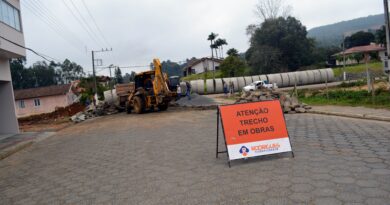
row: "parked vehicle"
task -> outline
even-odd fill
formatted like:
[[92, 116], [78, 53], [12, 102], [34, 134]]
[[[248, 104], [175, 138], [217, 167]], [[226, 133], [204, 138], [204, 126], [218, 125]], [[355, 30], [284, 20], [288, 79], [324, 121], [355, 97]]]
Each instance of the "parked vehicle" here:
[[265, 81], [256, 81], [248, 85], [243, 88], [243, 91], [247, 92], [252, 91], [258, 90], [262, 88], [266, 88], [271, 89], [274, 87], [272, 84], [269, 84]]

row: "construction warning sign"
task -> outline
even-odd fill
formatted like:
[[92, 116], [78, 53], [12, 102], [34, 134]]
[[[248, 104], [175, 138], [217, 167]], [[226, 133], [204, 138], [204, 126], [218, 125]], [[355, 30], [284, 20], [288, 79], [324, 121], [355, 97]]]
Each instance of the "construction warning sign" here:
[[269, 101], [223, 106], [219, 107], [220, 111], [227, 148], [230, 160], [273, 154], [292, 151], [288, 133], [284, 117], [279, 100], [275, 100], [273, 101]]

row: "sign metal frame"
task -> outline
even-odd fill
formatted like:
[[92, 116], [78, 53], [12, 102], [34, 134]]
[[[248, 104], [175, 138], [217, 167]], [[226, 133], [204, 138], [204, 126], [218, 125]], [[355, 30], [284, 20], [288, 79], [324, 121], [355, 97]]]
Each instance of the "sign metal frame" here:
[[[232, 105], [219, 105], [217, 109], [217, 126], [216, 145], [216, 158], [218, 158], [219, 154], [223, 154], [226, 153], [227, 155], [227, 162], [230, 169], [231, 167], [231, 161], [235, 161], [234, 160], [230, 160], [229, 154], [227, 146], [226, 138], [223, 120], [221, 116], [220, 106], [221, 107], [230, 106]], [[219, 148], [219, 130], [220, 126], [222, 129], [222, 133], [224, 141], [225, 147], [225, 151], [220, 151]], [[291, 146], [291, 154], [292, 158], [295, 158], [295, 153], [294, 155], [293, 147], [291, 143], [290, 135], [286, 125], [286, 129], [290, 146]], [[260, 101], [259, 102], [239, 103], [233, 105], [242, 105], [246, 104], [259, 103]], [[268, 154], [269, 155], [275, 155], [284, 153], [288, 153], [286, 152], [280, 152], [282, 153], [278, 153]], [[261, 102], [280, 101], [278, 100], [266, 100], [265, 101], [261, 101]], [[282, 111], [284, 122], [286, 123], [286, 120], [285, 115]], [[254, 157], [252, 158], [258, 158], [267, 155], [263, 155]], [[221, 123], [221, 127], [220, 125]]]

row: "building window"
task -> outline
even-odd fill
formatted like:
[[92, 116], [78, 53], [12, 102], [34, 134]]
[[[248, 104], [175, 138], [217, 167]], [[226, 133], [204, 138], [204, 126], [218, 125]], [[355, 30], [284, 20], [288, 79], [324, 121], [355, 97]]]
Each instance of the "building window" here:
[[19, 10], [18, 10], [4, 0], [0, 0], [0, 21], [10, 26], [19, 31], [21, 31], [20, 14]]
[[24, 100], [20, 100], [19, 103], [19, 108], [25, 108], [25, 104]]
[[40, 103], [40, 99], [34, 99], [34, 103], [35, 107], [39, 107], [41, 104]]

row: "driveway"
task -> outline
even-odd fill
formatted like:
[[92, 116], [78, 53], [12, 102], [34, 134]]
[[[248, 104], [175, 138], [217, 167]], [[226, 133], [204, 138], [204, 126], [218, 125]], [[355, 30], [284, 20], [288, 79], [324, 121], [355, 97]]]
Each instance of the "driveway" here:
[[319, 204], [346, 204], [350, 203], [371, 204], [388, 204], [390, 200], [390, 123], [308, 114], [286, 116], [295, 156], [291, 159], [289, 154], [232, 162], [232, 168], [228, 168], [225, 154], [215, 159], [216, 111], [169, 111], [139, 115], [130, 115], [122, 114], [98, 118], [64, 129], [54, 136], [0, 161], [0, 201], [4, 204]]

